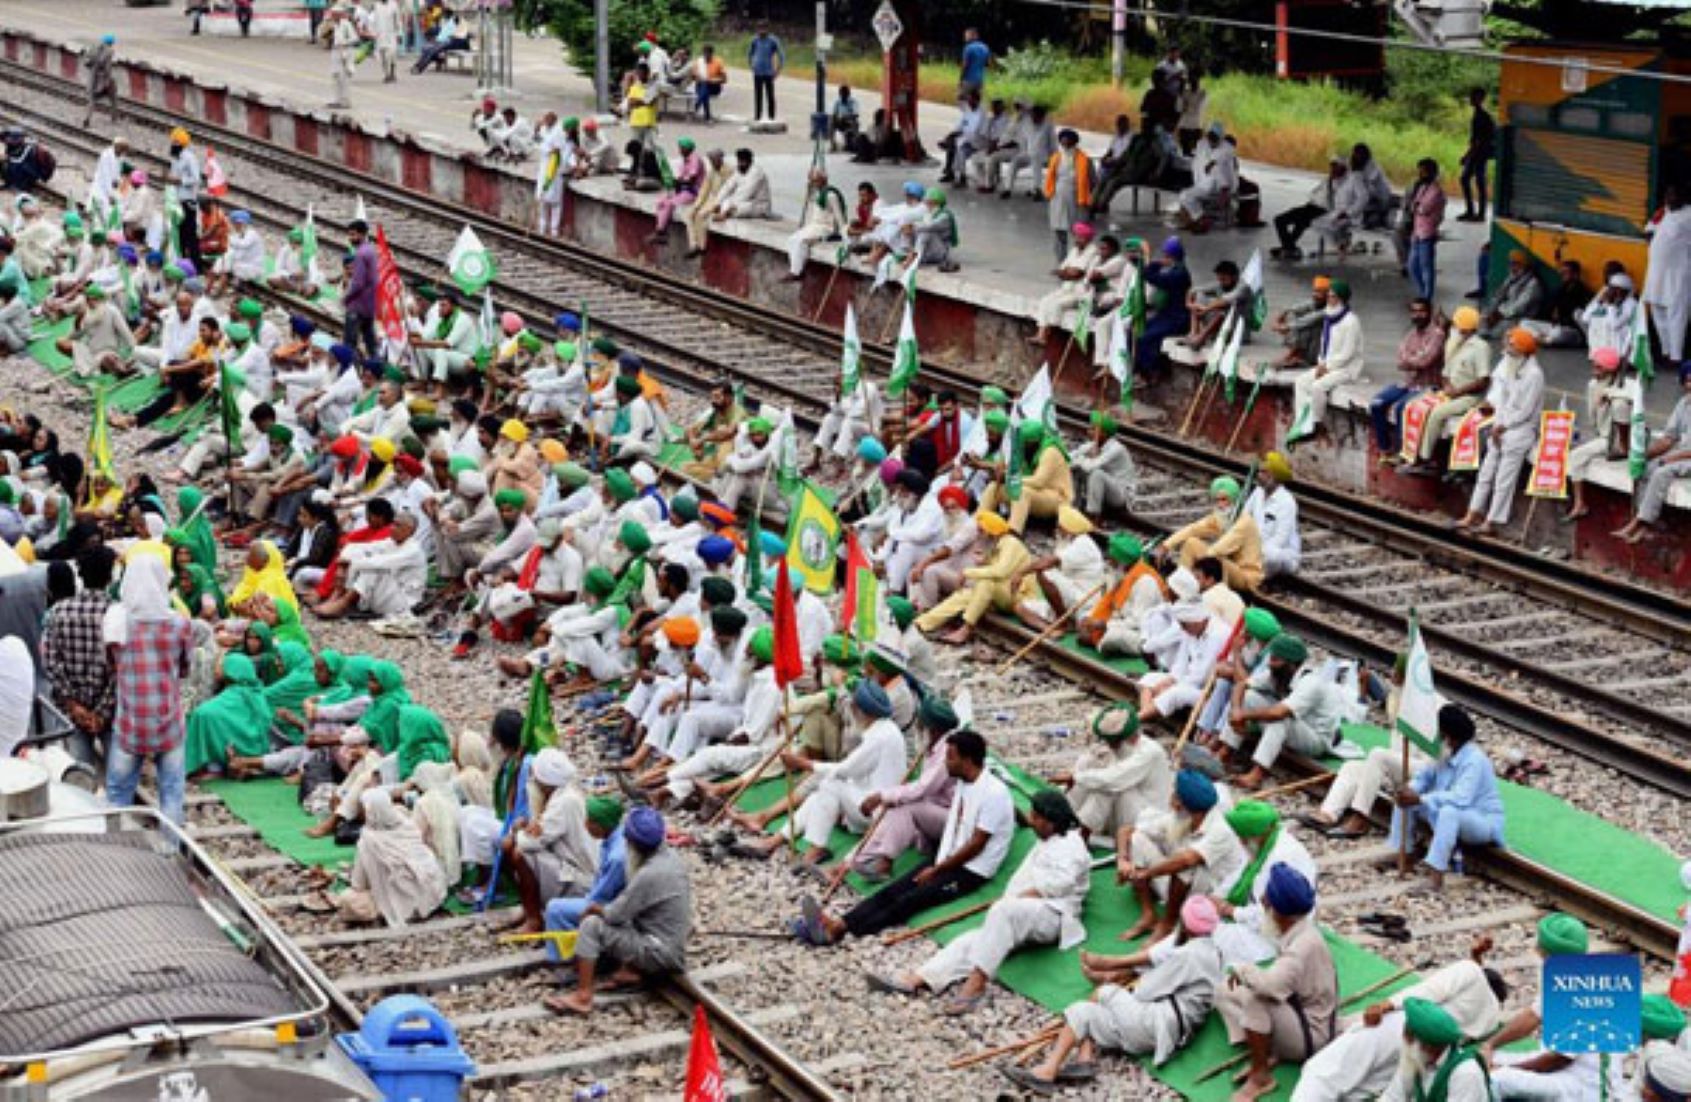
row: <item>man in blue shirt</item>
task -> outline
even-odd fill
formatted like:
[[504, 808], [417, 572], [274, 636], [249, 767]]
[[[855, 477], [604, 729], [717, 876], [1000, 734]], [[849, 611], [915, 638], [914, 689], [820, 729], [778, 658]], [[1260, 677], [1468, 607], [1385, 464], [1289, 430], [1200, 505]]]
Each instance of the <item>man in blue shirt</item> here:
[[1423, 863], [1428, 867], [1428, 887], [1440, 891], [1456, 845], [1503, 846], [1505, 815], [1492, 763], [1474, 743], [1475, 727], [1466, 711], [1447, 703], [1438, 712], [1438, 726], [1443, 749], [1437, 761], [1416, 775], [1412, 784], [1398, 790], [1388, 844], [1394, 852], [1399, 850], [1406, 817], [1411, 825], [1426, 824], [1432, 829], [1432, 839]]
[[[586, 805], [586, 825], [589, 835], [601, 841], [598, 868], [594, 880], [586, 896], [556, 898], [546, 903], [544, 911], [546, 931], [568, 931], [577, 930], [591, 907], [603, 907], [616, 899], [624, 889], [627, 879], [627, 849], [621, 822], [624, 809], [622, 801], [616, 796], [601, 795], [590, 798]], [[548, 953], [555, 962], [558, 958], [557, 943], [548, 943]]]
[[784, 52], [779, 38], [770, 34], [766, 24], [760, 23], [748, 50], [748, 63], [753, 75], [754, 97], [754, 121], [762, 121], [765, 117], [765, 102], [767, 99], [767, 118], [773, 122], [776, 118], [775, 82], [784, 64]]
[[978, 94], [983, 92], [986, 73], [993, 56], [989, 47], [979, 39], [978, 31], [971, 27], [964, 31], [965, 44], [961, 56], [958, 96], [959, 100], [966, 99], [971, 93]]

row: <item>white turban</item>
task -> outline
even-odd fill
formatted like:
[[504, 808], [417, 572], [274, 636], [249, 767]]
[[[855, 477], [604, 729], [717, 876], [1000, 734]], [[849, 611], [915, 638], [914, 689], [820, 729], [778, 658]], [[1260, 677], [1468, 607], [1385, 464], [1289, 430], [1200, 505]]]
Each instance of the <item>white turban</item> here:
[[1168, 579], [1168, 587], [1178, 600], [1189, 601], [1196, 599], [1202, 590], [1195, 575], [1184, 566], [1174, 571]]
[[1183, 600], [1174, 605], [1172, 611], [1175, 618], [1179, 623], [1186, 625], [1204, 623], [1209, 619], [1211, 614], [1208, 608], [1199, 601], [1193, 600]]
[[478, 470], [466, 470], [459, 473], [455, 482], [456, 491], [463, 497], [473, 499], [485, 496], [489, 487], [485, 474]]
[[536, 781], [551, 788], [564, 787], [576, 776], [576, 768], [565, 752], [554, 747], [548, 747], [540, 752], [534, 759], [532, 766], [532, 774]]
[[403, 824], [404, 818], [394, 805], [387, 790], [379, 787], [366, 789], [360, 799], [365, 827], [374, 830], [389, 830]]
[[1621, 289], [1628, 291], [1634, 290], [1634, 284], [1629, 275], [1623, 272], [1617, 272], [1610, 277], [1607, 284], [1609, 287]]
[[629, 469], [630, 476], [638, 485], [645, 486], [656, 485], [657, 477], [655, 470], [645, 461], [640, 461], [632, 465]]
[[1647, 1045], [1644, 1050], [1644, 1070], [1647, 1081], [1682, 1095], [1691, 1094], [1691, 1054], [1667, 1042], [1655, 1041]]

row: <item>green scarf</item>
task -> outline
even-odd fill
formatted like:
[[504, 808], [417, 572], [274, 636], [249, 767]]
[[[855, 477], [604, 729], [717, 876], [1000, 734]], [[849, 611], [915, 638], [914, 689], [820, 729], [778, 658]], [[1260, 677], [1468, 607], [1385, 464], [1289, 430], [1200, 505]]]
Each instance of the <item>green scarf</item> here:
[[247, 756], [258, 756], [270, 751], [269, 733], [273, 714], [261, 688], [253, 662], [245, 655], [232, 653], [224, 657], [222, 665], [225, 686], [213, 697], [195, 708], [187, 717], [185, 745], [185, 770], [190, 775], [226, 762], [231, 752]]
[[284, 671], [281, 659], [277, 652], [272, 629], [264, 622], [255, 620], [248, 624], [247, 633], [257, 638], [260, 643], [260, 651], [254, 655], [247, 655], [253, 666], [260, 682], [264, 685], [268, 685], [279, 679]]
[[177, 501], [179, 512], [177, 527], [183, 532], [185, 545], [191, 549], [195, 563], [214, 575], [218, 565], [217, 544], [211, 524], [203, 511], [204, 493], [196, 487], [188, 486], [178, 490]]
[[[308, 648], [293, 642], [283, 642], [277, 648], [286, 672], [283, 677], [263, 690], [265, 701], [273, 713], [284, 709], [297, 713], [306, 699], [316, 694], [320, 688], [316, 679], [313, 659]], [[304, 740], [305, 732], [297, 726], [277, 720], [276, 729], [291, 743], [296, 745]]]
[[273, 630], [278, 644], [293, 643], [309, 651], [311, 644], [310, 638], [302, 624], [297, 608], [284, 603], [276, 603], [277, 622]]
[[1453, 1072], [1463, 1061], [1471, 1059], [1476, 1060], [1486, 1077], [1488, 1097], [1490, 1093], [1489, 1073], [1484, 1060], [1480, 1058], [1478, 1045], [1451, 1049], [1437, 1070], [1429, 1087], [1424, 1092], [1418, 1081], [1415, 1085], [1414, 1102], [1446, 1102], [1448, 1095], [1448, 1083]]
[[225, 616], [227, 611], [225, 597], [214, 576], [197, 562], [177, 567], [175, 577], [177, 590], [191, 616], [199, 617], [201, 603], [206, 596], [212, 596], [218, 616]]
[[513, 809], [512, 800], [515, 794], [511, 788], [521, 773], [525, 755], [519, 754], [514, 757], [505, 759], [498, 767], [494, 780], [494, 798], [493, 805], [496, 814], [502, 816], [509, 814]]
[[431, 711], [418, 705], [405, 705], [398, 712], [398, 775], [401, 782], [408, 780], [418, 765], [424, 762], [450, 763], [451, 757], [450, 737], [440, 719]]
[[1256, 854], [1238, 876], [1227, 897], [1227, 902], [1236, 907], [1247, 905], [1251, 899], [1251, 892], [1257, 877], [1267, 863], [1272, 854], [1282, 826], [1277, 822], [1264, 838]]
[[396, 663], [380, 660], [371, 665], [371, 677], [375, 679], [382, 691], [374, 697], [372, 703], [360, 719], [358, 724], [370, 737], [373, 743], [384, 753], [391, 753], [399, 743], [399, 718], [401, 710], [412, 702], [403, 684], [403, 673]]
[[318, 701], [320, 705], [334, 705], [369, 696], [368, 683], [373, 662], [369, 657], [360, 655], [346, 658], [338, 674], [336, 683], [323, 692]]

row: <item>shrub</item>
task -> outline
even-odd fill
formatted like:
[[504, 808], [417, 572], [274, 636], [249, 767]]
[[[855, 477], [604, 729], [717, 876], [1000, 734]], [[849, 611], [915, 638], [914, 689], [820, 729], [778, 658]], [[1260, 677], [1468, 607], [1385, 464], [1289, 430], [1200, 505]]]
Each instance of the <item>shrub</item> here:
[[[617, 0], [609, 6], [609, 52], [611, 80], [615, 81], [620, 73], [632, 63], [636, 45], [648, 31], [655, 31], [667, 50], [683, 45], [695, 50], [705, 39], [719, 15], [719, 0]], [[526, 27], [546, 27], [563, 43], [570, 62], [581, 73], [591, 78], [595, 68], [596, 30], [593, 0], [521, 0], [517, 7], [519, 25]]]

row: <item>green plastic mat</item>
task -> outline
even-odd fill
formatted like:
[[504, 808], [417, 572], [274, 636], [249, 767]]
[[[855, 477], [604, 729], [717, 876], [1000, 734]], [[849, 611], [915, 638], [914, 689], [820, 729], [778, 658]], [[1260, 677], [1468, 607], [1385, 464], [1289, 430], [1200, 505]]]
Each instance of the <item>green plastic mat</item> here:
[[32, 340], [25, 350], [28, 355], [57, 376], [63, 376], [70, 373], [74, 366], [72, 359], [60, 352], [56, 346], [57, 340], [70, 336], [74, 320], [67, 317], [46, 325], [38, 325], [32, 332]]
[[1108, 667], [1118, 673], [1130, 676], [1139, 676], [1149, 672], [1149, 665], [1141, 658], [1124, 656], [1116, 657], [1106, 657], [1094, 649], [1083, 645], [1076, 634], [1070, 633], [1062, 638], [1059, 644], [1061, 648]]
[[219, 797], [232, 814], [254, 828], [266, 843], [287, 857], [308, 866], [331, 866], [352, 862], [354, 847], [337, 845], [332, 837], [311, 838], [304, 833], [317, 822], [298, 805], [299, 788], [277, 777], [244, 781], [214, 780], [200, 783], [203, 790]]
[[[1564, 802], [1554, 795], [1507, 781], [1498, 782], [1506, 814], [1505, 839], [1508, 848], [1580, 882], [1674, 923], [1684, 899], [1679, 877], [1680, 859], [1667, 849]], [[1391, 738], [1386, 730], [1373, 725], [1345, 724], [1344, 737], [1367, 749], [1389, 746]], [[1327, 763], [1332, 769], [1341, 764], [1334, 758]]]

